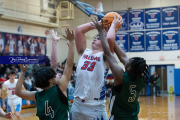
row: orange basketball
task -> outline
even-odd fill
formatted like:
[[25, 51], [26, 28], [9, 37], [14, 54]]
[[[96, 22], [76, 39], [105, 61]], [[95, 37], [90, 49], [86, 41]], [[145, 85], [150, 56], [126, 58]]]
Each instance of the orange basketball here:
[[[103, 17], [104, 25], [105, 26], [112, 23], [114, 19], [114, 15], [115, 15], [117, 20], [119, 14], [116, 12], [110, 12], [108, 13]], [[120, 29], [122, 25], [122, 24], [117, 28]], [[119, 19], [123, 18], [121, 17], [121, 15]]]

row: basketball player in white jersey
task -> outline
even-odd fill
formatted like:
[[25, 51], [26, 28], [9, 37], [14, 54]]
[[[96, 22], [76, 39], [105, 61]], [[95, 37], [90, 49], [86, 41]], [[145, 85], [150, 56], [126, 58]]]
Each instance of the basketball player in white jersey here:
[[20, 39], [18, 41], [18, 46], [17, 44], [18, 48], [18, 54], [19, 56], [23, 56], [23, 49], [26, 49], [26, 45], [25, 47], [23, 40], [23, 36], [20, 35]]
[[[2, 90], [3, 89], [2, 95], [3, 105], [3, 109], [6, 109], [5, 100], [5, 94], [7, 90], [7, 111], [10, 112], [14, 113], [15, 112], [18, 119], [18, 120], [22, 120], [20, 113], [21, 111], [22, 102], [22, 98], [19, 97], [15, 95], [15, 90], [18, 79], [15, 79], [15, 71], [10, 71], [9, 74], [8, 78], [9, 77], [10, 79], [5, 82], [4, 82], [3, 86]], [[31, 102], [27, 101], [27, 105], [31, 104], [29, 103]], [[22, 87], [23, 90], [26, 90], [24, 89], [26, 88]]]
[[43, 38], [41, 43], [40, 44], [41, 55], [43, 55], [44, 57], [45, 53], [45, 48], [46, 46], [44, 38]]
[[9, 55], [13, 56], [14, 55], [15, 47], [15, 41], [13, 39], [11, 33], [9, 36], [9, 41], [8, 39], [7, 45], [9, 48]]
[[37, 42], [34, 40], [35, 39], [30, 37], [27, 41], [28, 41], [28, 43], [30, 46], [30, 55], [33, 56], [35, 55], [35, 47], [37, 47]]
[[7, 113], [4, 112], [0, 106], [0, 117], [2, 117], [8, 119], [12, 119], [12, 113], [11, 112]]
[[[77, 27], [75, 33], [75, 40], [77, 51], [80, 57], [77, 68], [76, 73], [77, 71], [77, 78], [75, 87], [74, 100], [72, 107], [72, 111], [71, 118], [73, 120], [95, 120], [100, 119], [107, 120], [107, 116], [105, 104], [105, 86], [104, 82], [108, 72], [107, 63], [103, 55], [103, 49], [101, 43], [100, 36], [98, 35], [94, 38], [92, 44], [91, 43], [92, 48], [92, 52], [91, 50], [87, 48], [86, 41], [85, 33], [89, 31], [94, 29], [92, 21], [91, 23], [84, 24]], [[112, 29], [113, 31], [117, 29], [117, 27], [122, 19], [113, 23], [107, 33], [107, 39], [110, 45], [111, 52], [113, 52], [114, 47], [115, 37], [117, 35], [111, 33]]]
[[0, 32], [0, 54], [3, 52], [4, 48], [4, 42], [2, 38], [2, 34]]

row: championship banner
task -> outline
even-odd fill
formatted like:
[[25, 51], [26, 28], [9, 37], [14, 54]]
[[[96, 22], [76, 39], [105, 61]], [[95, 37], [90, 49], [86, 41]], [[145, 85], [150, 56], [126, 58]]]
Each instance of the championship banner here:
[[129, 33], [130, 45], [130, 52], [141, 52], [145, 51], [144, 44], [144, 32], [140, 31], [138, 32], [131, 32]]
[[124, 52], [128, 52], [128, 32], [122, 32], [118, 31], [116, 37], [116, 41], [118, 45]]
[[158, 30], [154, 31], [146, 31], [146, 51], [160, 51], [161, 49], [161, 30]]
[[139, 9], [135, 10], [130, 10], [129, 13], [129, 30], [143, 30], [144, 28], [144, 10], [142, 9]]
[[174, 6], [172, 7], [163, 7], [162, 10], [162, 28], [174, 27], [178, 27], [178, 6]]
[[145, 28], [148, 29], [154, 29], [161, 28], [161, 9], [159, 8], [153, 8], [149, 9], [145, 9]]
[[122, 10], [124, 11], [114, 11], [116, 12], [122, 17], [123, 21], [123, 23], [120, 29], [118, 30], [123, 31], [129, 30], [128, 29], [128, 11], [126, 10]]
[[178, 33], [178, 29], [172, 29], [168, 30], [163, 30], [163, 34], [162, 32], [163, 36], [163, 50], [165, 51], [178, 50], [179, 48], [179, 42]]

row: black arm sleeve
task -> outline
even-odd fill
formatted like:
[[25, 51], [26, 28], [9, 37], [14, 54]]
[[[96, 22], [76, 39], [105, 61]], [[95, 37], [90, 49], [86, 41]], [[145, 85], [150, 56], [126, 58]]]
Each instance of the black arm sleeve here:
[[115, 86], [114, 87], [115, 92], [120, 93], [122, 89], [122, 84]]
[[58, 85], [56, 85], [58, 94], [60, 99], [62, 102], [63, 103], [66, 105], [68, 105], [68, 101], [67, 97], [63, 94]]

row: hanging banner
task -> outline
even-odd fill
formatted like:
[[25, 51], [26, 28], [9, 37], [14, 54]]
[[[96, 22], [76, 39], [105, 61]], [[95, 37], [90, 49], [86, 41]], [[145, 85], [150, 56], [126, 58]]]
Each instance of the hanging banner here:
[[[0, 64], [37, 64], [41, 64], [44, 62], [42, 61], [48, 58], [44, 57], [40, 57], [42, 56], [46, 56], [47, 49], [46, 42], [46, 38], [44, 37], [30, 36], [19, 34], [8, 33], [0, 32]], [[38, 61], [36, 60], [34, 59], [38, 59]]]
[[122, 32], [118, 31], [116, 37], [116, 41], [118, 45], [124, 52], [128, 52], [128, 32]]
[[144, 28], [144, 10], [142, 9], [139, 9], [135, 10], [130, 10], [129, 13], [129, 30], [143, 30]]
[[160, 8], [153, 8], [149, 9], [145, 9], [145, 28], [148, 29], [154, 29], [161, 28], [161, 12]]
[[161, 49], [161, 31], [159, 30], [155, 31], [146, 31], [146, 51], [160, 51]]
[[130, 45], [130, 52], [141, 52], [145, 51], [144, 46], [144, 32], [140, 31], [138, 32], [131, 32], [129, 33]]
[[163, 7], [162, 10], [162, 28], [174, 27], [178, 27], [178, 6], [174, 6], [172, 7]]
[[164, 51], [177, 50], [179, 49], [179, 44], [178, 33], [178, 29], [172, 29], [168, 30], [163, 30], [163, 34], [162, 32], [163, 36], [163, 49]]
[[118, 30], [123, 31], [128, 30], [128, 11], [126, 10], [122, 10], [124, 11], [114, 11], [116, 12], [122, 17], [123, 21], [122, 27]]

